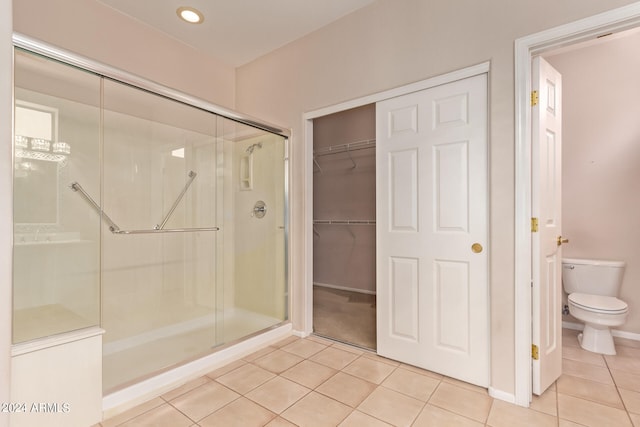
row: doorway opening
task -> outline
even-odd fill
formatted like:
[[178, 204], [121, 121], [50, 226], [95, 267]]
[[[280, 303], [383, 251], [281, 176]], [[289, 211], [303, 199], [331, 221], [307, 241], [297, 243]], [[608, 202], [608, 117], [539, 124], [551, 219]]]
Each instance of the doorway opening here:
[[[313, 333], [353, 344], [353, 338], [335, 337], [341, 326], [330, 334], [319, 331], [319, 291], [326, 292], [336, 299], [341, 288], [375, 284], [375, 290], [360, 287], [358, 295], [342, 296], [347, 299], [365, 301], [363, 305], [369, 307], [367, 324], [371, 333], [375, 329], [375, 341], [358, 345], [374, 350], [380, 355], [486, 387], [489, 383], [488, 358], [489, 331], [487, 274], [465, 273], [465, 269], [485, 268], [488, 251], [483, 249], [486, 244], [486, 192], [468, 186], [470, 173], [474, 184], [486, 183], [487, 83], [490, 66], [487, 62], [405, 86], [305, 114], [306, 199], [305, 204], [305, 271], [304, 304], [305, 334]], [[436, 256], [432, 246], [438, 236], [461, 244], [445, 258]], [[342, 128], [341, 119], [353, 125], [356, 117], [366, 117], [365, 132]], [[463, 283], [468, 277], [483, 278], [478, 287]], [[348, 280], [341, 279], [348, 267], [354, 267]], [[331, 304], [330, 316], [336, 316], [336, 304]], [[402, 341], [406, 344], [398, 352], [394, 344]], [[324, 270], [324, 265], [332, 265], [338, 271]], [[357, 256], [368, 261], [353, 264]], [[347, 330], [353, 331], [353, 324], [343, 323]], [[474, 363], [462, 363], [457, 359], [474, 360]], [[467, 311], [447, 308], [452, 304]], [[412, 242], [401, 242], [408, 235]], [[437, 235], [429, 240], [428, 233]], [[456, 330], [447, 326], [460, 325]]]
[[376, 214], [375, 103], [362, 106], [317, 118], [313, 122], [313, 329], [314, 334], [376, 351]]
[[515, 225], [515, 296], [516, 300], [515, 323], [516, 368], [515, 373], [515, 403], [524, 406], [529, 406], [532, 388], [531, 353], [531, 324], [534, 314], [531, 308], [531, 261], [532, 257], [531, 244], [531, 196], [532, 192], [531, 147], [531, 66], [533, 57], [546, 54], [561, 48], [570, 48], [580, 43], [612, 33], [617, 34], [640, 26], [640, 4], [635, 4], [613, 10], [588, 18], [516, 40], [515, 49], [515, 63], [516, 109], [515, 113], [516, 141], [516, 179], [515, 192], [516, 210]]

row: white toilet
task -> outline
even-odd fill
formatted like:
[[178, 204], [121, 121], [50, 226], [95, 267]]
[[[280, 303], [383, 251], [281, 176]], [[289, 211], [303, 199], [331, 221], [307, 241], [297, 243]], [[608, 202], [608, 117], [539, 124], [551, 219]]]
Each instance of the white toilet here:
[[625, 263], [620, 261], [611, 261], [580, 259], [563, 259], [562, 279], [564, 288], [568, 295], [569, 312], [577, 319], [585, 323], [584, 332], [577, 337], [582, 348], [597, 353], [611, 355], [616, 355], [613, 339], [609, 328], [624, 325], [628, 312], [628, 305], [617, 297], [623, 278]]

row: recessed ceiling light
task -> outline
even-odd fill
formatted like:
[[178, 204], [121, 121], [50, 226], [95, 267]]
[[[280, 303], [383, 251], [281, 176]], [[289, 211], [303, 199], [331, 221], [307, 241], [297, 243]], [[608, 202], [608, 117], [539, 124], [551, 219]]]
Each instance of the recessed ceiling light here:
[[198, 24], [204, 22], [204, 17], [202, 13], [198, 10], [194, 8], [190, 7], [179, 7], [176, 12], [179, 17], [183, 20], [189, 23]]

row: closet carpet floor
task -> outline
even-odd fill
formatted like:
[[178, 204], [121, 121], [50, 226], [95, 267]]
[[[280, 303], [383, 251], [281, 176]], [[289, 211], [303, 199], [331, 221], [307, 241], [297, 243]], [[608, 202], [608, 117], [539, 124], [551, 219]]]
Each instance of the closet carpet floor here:
[[318, 286], [314, 286], [314, 294], [313, 325], [315, 334], [339, 341], [374, 350], [376, 349], [376, 296], [362, 293], [335, 289]]

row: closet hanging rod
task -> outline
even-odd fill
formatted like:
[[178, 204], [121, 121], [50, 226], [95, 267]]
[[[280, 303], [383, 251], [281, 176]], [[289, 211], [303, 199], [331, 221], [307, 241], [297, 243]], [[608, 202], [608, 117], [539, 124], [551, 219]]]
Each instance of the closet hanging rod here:
[[318, 162], [316, 159], [315, 154], [313, 157], [313, 162], [317, 167], [319, 172], [322, 173], [323, 171]]
[[321, 147], [314, 151], [314, 156], [321, 156], [340, 153], [360, 150], [372, 148], [376, 147], [376, 142], [374, 138], [370, 140], [365, 140], [351, 143]]
[[373, 220], [314, 220], [312, 224], [333, 225], [375, 225], [377, 221]]

